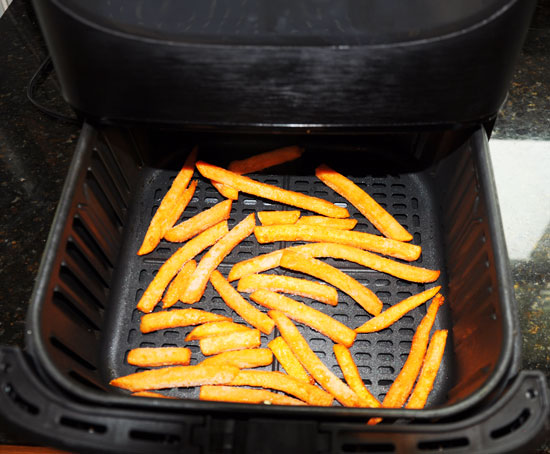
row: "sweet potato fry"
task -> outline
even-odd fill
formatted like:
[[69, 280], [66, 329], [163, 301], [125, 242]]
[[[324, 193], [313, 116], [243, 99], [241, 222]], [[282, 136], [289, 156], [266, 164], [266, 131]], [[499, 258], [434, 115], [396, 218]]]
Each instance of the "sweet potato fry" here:
[[296, 210], [290, 211], [261, 211], [256, 213], [262, 225], [294, 224], [300, 216], [300, 211]]
[[255, 404], [291, 405], [296, 406], [306, 405], [305, 403], [297, 399], [284, 395], [261, 389], [253, 389], [230, 386], [201, 386], [198, 399], [202, 400], [228, 402]]
[[296, 357], [286, 342], [282, 337], [279, 336], [268, 343], [268, 346], [275, 356], [280, 364], [289, 375], [306, 383], [313, 384], [315, 381], [306, 371]]
[[[171, 228], [181, 215], [192, 195], [186, 194], [187, 197], [183, 198], [184, 193], [192, 177], [198, 149], [195, 147], [187, 158], [182, 168], [174, 180], [170, 188], [164, 197], [149, 226], [142, 244], [137, 255], [144, 255], [149, 253], [154, 250], [167, 231]], [[196, 186], [195, 182], [192, 192]]]
[[258, 242], [263, 244], [278, 241], [302, 241], [335, 243], [347, 245], [383, 254], [409, 261], [413, 261], [419, 258], [421, 251], [419, 246], [363, 232], [343, 230], [316, 226], [302, 225], [288, 225], [258, 226], [254, 229], [254, 233]]
[[280, 164], [294, 160], [300, 157], [304, 150], [297, 146], [289, 146], [258, 154], [242, 160], [236, 160], [231, 162], [228, 167], [230, 171], [240, 174], [254, 173]]
[[273, 354], [269, 349], [263, 348], [257, 348], [253, 349], [249, 349], [224, 352], [207, 358], [200, 363], [206, 365], [229, 364], [241, 368], [252, 368], [266, 366], [272, 363], [273, 359]]
[[204, 255], [192, 276], [192, 277], [185, 293], [180, 299], [185, 303], [193, 303], [199, 301], [203, 294], [211, 274], [223, 260], [238, 244], [252, 233], [255, 225], [255, 218], [253, 212], [234, 227], [222, 238]]
[[349, 217], [348, 211], [344, 208], [339, 207], [325, 200], [309, 196], [296, 192], [287, 190], [271, 185], [259, 182], [252, 179], [201, 161], [196, 164], [198, 171], [205, 177], [229, 185], [240, 191], [270, 200], [308, 210], [331, 217], [340, 218], [345, 218]]
[[163, 394], [151, 391], [139, 391], [131, 394], [132, 396], [139, 397], [159, 398], [170, 399], [175, 399], [177, 398], [171, 396], [167, 396]]
[[248, 293], [263, 289], [295, 295], [310, 298], [334, 306], [338, 304], [338, 295], [336, 290], [332, 287], [307, 280], [288, 276], [265, 274], [253, 274], [240, 279], [237, 289], [240, 292]]
[[232, 201], [230, 200], [225, 200], [210, 208], [175, 226], [168, 230], [164, 236], [167, 241], [174, 242], [183, 242], [212, 226], [217, 224], [220, 222], [229, 218], [231, 209]]
[[340, 344], [334, 344], [334, 350], [335, 356], [347, 383], [350, 387], [357, 395], [363, 407], [372, 407], [377, 408], [381, 406], [380, 402], [374, 397], [366, 387], [360, 375], [356, 365], [349, 350], [344, 346]]
[[357, 220], [349, 218], [347, 219], [339, 219], [322, 216], [303, 216], [297, 220], [296, 225], [312, 225], [320, 227], [325, 227], [338, 229], [345, 230], [352, 230], [357, 225]]
[[404, 228], [380, 205], [375, 200], [352, 181], [325, 165], [321, 165], [316, 170], [316, 176], [329, 187], [346, 199], [360, 211], [384, 236], [400, 241], [410, 241], [414, 237]]
[[437, 286], [407, 298], [389, 308], [375, 317], [372, 318], [362, 325], [354, 330], [357, 333], [367, 333], [379, 331], [388, 327], [401, 318], [403, 315], [424, 303], [434, 296], [441, 288], [441, 286]]
[[250, 298], [257, 303], [269, 309], [280, 311], [290, 318], [306, 325], [323, 334], [331, 339], [335, 342], [348, 346], [352, 346], [357, 334], [345, 325], [333, 318], [300, 302], [268, 290], [258, 290], [250, 295]]
[[433, 335], [428, 347], [421, 371], [416, 385], [405, 408], [418, 409], [424, 408], [429, 394], [433, 387], [434, 382], [440, 367], [446, 343], [447, 335], [447, 330], [438, 330]]
[[183, 347], [161, 347], [159, 348], [139, 348], [133, 349], [128, 353], [127, 362], [132, 365], [143, 367], [151, 367], [175, 365], [188, 365], [191, 358], [191, 350]]
[[348, 275], [334, 267], [314, 258], [309, 258], [288, 250], [284, 252], [280, 262], [280, 266], [310, 275], [322, 280], [340, 289], [351, 297], [358, 303], [368, 312], [374, 315], [378, 315], [382, 309], [382, 303], [376, 295], [371, 290], [364, 286]]
[[161, 298], [165, 288], [186, 262], [194, 258], [195, 256], [214, 243], [228, 232], [227, 221], [223, 221], [207, 230], [189, 241], [175, 252], [161, 267], [153, 280], [149, 285], [138, 303], [137, 308], [141, 311], [146, 313], [151, 312]]
[[196, 260], [190, 260], [183, 266], [169, 286], [162, 300], [163, 302], [163, 310], [171, 307], [178, 302], [180, 295], [186, 290], [189, 283], [191, 277], [196, 268]]
[[299, 399], [311, 405], [322, 406], [331, 406], [334, 399], [332, 395], [311, 384], [307, 384], [290, 376], [280, 372], [268, 371], [242, 371], [228, 384], [232, 386], [248, 386], [266, 388], [282, 391]]
[[228, 365], [217, 365], [211, 366], [200, 365], [196, 366], [176, 366], [149, 370], [132, 374], [125, 376], [116, 378], [110, 381], [110, 385], [122, 388], [127, 389], [133, 392], [140, 391], [161, 389], [177, 387], [184, 387], [199, 386], [205, 384], [225, 384], [230, 382], [240, 371], [237, 367]]
[[219, 191], [221, 195], [228, 199], [233, 200], [238, 200], [239, 195], [238, 191], [230, 186], [214, 181], [211, 180], [212, 185]]
[[147, 314], [142, 317], [140, 327], [142, 333], [147, 333], [163, 329], [188, 326], [196, 325], [210, 322], [226, 320], [232, 321], [227, 317], [197, 309], [176, 309], [169, 311], [163, 311]]
[[195, 328], [186, 336], [185, 341], [199, 340], [207, 337], [211, 337], [219, 335], [228, 334], [233, 332], [246, 331], [251, 329], [243, 325], [228, 321], [220, 321], [218, 322], [212, 322], [200, 325]]
[[270, 335], [274, 327], [273, 320], [246, 301], [216, 269], [210, 277], [210, 281], [215, 289], [220, 295], [226, 304], [247, 322], [265, 334]]
[[239, 279], [245, 276], [275, 268], [280, 265], [280, 259], [282, 256], [284, 249], [280, 249], [273, 252], [260, 255], [237, 263], [233, 266], [228, 276], [228, 280], [231, 282]]
[[248, 329], [250, 330], [230, 333], [213, 337], [208, 337], [204, 338], [199, 341], [200, 348], [203, 355], [208, 356], [227, 351], [248, 349], [253, 348], [258, 348], [261, 344], [260, 331], [256, 329]]
[[419, 325], [414, 335], [409, 355], [403, 367], [385, 397], [382, 406], [389, 408], [401, 408], [407, 400], [415, 382], [422, 365], [429, 339], [429, 335], [437, 314], [437, 312], [444, 299], [439, 293], [432, 301], [425, 316]]
[[275, 322], [282, 336], [298, 359], [305, 368], [320, 385], [337, 399], [342, 405], [352, 407], [360, 406], [360, 402], [358, 396], [344, 383], [332, 373], [310, 348], [307, 342], [290, 319], [281, 312], [272, 310], [268, 314]]

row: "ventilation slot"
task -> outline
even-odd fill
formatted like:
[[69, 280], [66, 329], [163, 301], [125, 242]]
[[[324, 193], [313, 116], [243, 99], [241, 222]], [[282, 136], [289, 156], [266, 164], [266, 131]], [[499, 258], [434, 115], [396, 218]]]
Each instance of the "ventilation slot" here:
[[58, 291], [54, 291], [52, 299], [53, 303], [63, 312], [71, 319], [76, 323], [86, 329], [96, 331], [100, 330], [98, 326], [91, 320], [72, 302], [64, 295]]
[[81, 238], [86, 245], [99, 261], [104, 264], [105, 268], [109, 269], [113, 269], [113, 264], [105, 254], [102, 249], [97, 243], [87, 228], [79, 217], [75, 217], [73, 221], [73, 229], [76, 234]]
[[498, 439], [511, 434], [523, 426], [530, 416], [530, 412], [529, 409], [524, 409], [518, 417], [509, 423], [502, 427], [498, 429], [491, 431], [490, 436], [495, 439]]
[[87, 379], [78, 373], [74, 371], [69, 371], [68, 375], [72, 378], [77, 381], [84, 386], [94, 390], [105, 391], [104, 389], [92, 382]]
[[59, 275], [61, 279], [66, 284], [73, 290], [75, 294], [80, 296], [83, 302], [87, 303], [91, 307], [100, 308], [104, 308], [103, 302], [99, 300], [96, 296], [92, 294], [90, 290], [84, 285], [76, 277], [66, 266], [62, 266], [60, 270]]
[[50, 339], [50, 343], [57, 349], [87, 369], [94, 371], [96, 370], [96, 367], [83, 358], [65, 345], [56, 338], [53, 335]]
[[424, 441], [418, 443], [418, 449], [425, 451], [440, 451], [453, 449], [458, 448], [465, 447], [469, 445], [469, 440], [465, 437], [460, 437], [462, 438], [448, 439], [444, 440]]
[[108, 284], [101, 275], [91, 263], [89, 260], [76, 245], [74, 242], [70, 241], [67, 244], [67, 253], [82, 270], [86, 276], [87, 276], [95, 282], [97, 282], [104, 288], [109, 288]]
[[86, 183], [91, 190], [94, 194], [97, 199], [99, 204], [105, 211], [110, 220], [112, 224], [118, 228], [122, 227], [122, 221], [121, 216], [117, 212], [113, 206], [113, 205], [105, 193], [102, 189], [96, 178], [94, 174], [88, 171], [86, 181]]
[[117, 206], [121, 209], [126, 209], [126, 203], [123, 198], [119, 189], [115, 184], [111, 174], [110, 173], [101, 158], [95, 150], [92, 156], [92, 171], [96, 174], [97, 172], [99, 178], [108, 190], [115, 200]]
[[24, 399], [20, 394], [16, 392], [13, 386], [8, 382], [4, 387], [3, 391], [19, 408], [29, 414], [35, 415], [39, 414], [40, 411], [38, 407]]
[[180, 444], [181, 440], [180, 436], [173, 434], [154, 432], [138, 430], [131, 430], [129, 433], [130, 438], [132, 439], [154, 443], [162, 444], [167, 445], [173, 445]]
[[395, 445], [391, 443], [347, 443], [342, 446], [342, 452], [349, 453], [382, 453], [395, 452]]
[[59, 421], [59, 424], [77, 430], [86, 432], [92, 434], [103, 434], [107, 431], [107, 427], [104, 425], [76, 419], [64, 416], [62, 416]]

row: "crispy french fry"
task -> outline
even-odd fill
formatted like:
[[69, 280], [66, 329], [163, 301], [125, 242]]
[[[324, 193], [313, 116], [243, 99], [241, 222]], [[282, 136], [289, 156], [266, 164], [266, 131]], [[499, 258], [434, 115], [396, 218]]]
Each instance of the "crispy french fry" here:
[[213, 355], [227, 351], [248, 349], [260, 347], [261, 343], [260, 331], [256, 329], [248, 329], [250, 330], [230, 333], [213, 337], [208, 337], [200, 339], [199, 343], [201, 351], [205, 356]]
[[441, 286], [437, 286], [407, 298], [389, 308], [375, 317], [372, 318], [362, 325], [354, 330], [357, 333], [367, 333], [379, 331], [388, 327], [401, 318], [403, 315], [424, 303], [436, 295], [441, 288]]
[[191, 352], [188, 348], [180, 347], [162, 347], [158, 348], [139, 348], [133, 349], [128, 353], [127, 362], [132, 365], [143, 367], [151, 367], [175, 365], [188, 365], [191, 358]]
[[[320, 227], [325, 227], [338, 229], [345, 230], [351, 230], [357, 225], [357, 220], [349, 218], [347, 219], [339, 219], [322, 216], [303, 216], [297, 220], [296, 225], [312, 225]], [[264, 225], [268, 225], [266, 224], [262, 223]]]
[[232, 201], [230, 200], [225, 200], [210, 208], [175, 226], [168, 230], [164, 236], [167, 241], [174, 242], [184, 242], [201, 232], [218, 223], [229, 218], [231, 209]]
[[336, 290], [332, 287], [303, 279], [287, 276], [264, 274], [253, 274], [241, 278], [238, 284], [237, 290], [241, 292], [248, 293], [263, 289], [291, 294], [309, 298], [334, 306], [338, 304], [338, 295]]
[[246, 301], [216, 269], [210, 277], [210, 281], [213, 286], [220, 295], [226, 304], [247, 322], [265, 334], [270, 335], [274, 327], [273, 320]]
[[238, 191], [230, 186], [214, 181], [211, 180], [212, 185], [219, 191], [221, 195], [228, 199], [233, 200], [238, 200]]
[[229, 321], [221, 321], [217, 322], [212, 322], [200, 325], [195, 328], [186, 336], [185, 341], [199, 340], [206, 337], [211, 337], [219, 335], [228, 334], [233, 332], [246, 331], [250, 330], [250, 328], [243, 325], [239, 324]]
[[338, 344], [334, 344], [334, 350], [335, 356], [347, 383], [350, 387], [357, 395], [363, 407], [372, 407], [377, 408], [381, 406], [380, 402], [374, 397], [366, 387], [360, 375], [356, 365], [349, 350], [344, 345]]
[[211, 386], [207, 385], [200, 388], [199, 399], [202, 400], [228, 402], [255, 404], [291, 405], [296, 406], [307, 405], [303, 402], [294, 398], [262, 389], [255, 389], [243, 388], [232, 386]]
[[228, 280], [231, 282], [239, 279], [245, 276], [275, 268], [280, 265], [280, 259], [282, 256], [284, 249], [280, 249], [273, 252], [260, 255], [237, 263], [233, 266], [228, 276]]
[[142, 317], [140, 327], [142, 333], [147, 333], [163, 329], [188, 326], [196, 325], [210, 322], [226, 320], [232, 321], [227, 317], [197, 309], [176, 309], [169, 311], [163, 311], [147, 314]]
[[151, 312], [161, 298], [165, 288], [186, 262], [194, 258], [195, 256], [214, 243], [228, 232], [227, 221], [223, 221], [207, 230], [189, 241], [175, 252], [161, 267], [153, 280], [149, 285], [138, 303], [137, 308], [141, 311], [146, 313]]
[[255, 225], [255, 218], [253, 212], [234, 227], [222, 238], [204, 255], [192, 276], [192, 277], [185, 293], [180, 299], [185, 303], [193, 303], [199, 301], [203, 294], [211, 274], [223, 260], [238, 244], [252, 233]]
[[199, 161], [196, 165], [198, 170], [204, 177], [229, 185], [242, 192], [289, 205], [319, 213], [330, 217], [341, 218], [345, 218], [349, 217], [348, 211], [344, 208], [339, 207], [325, 200], [309, 196], [296, 192], [287, 190], [271, 185], [259, 182], [252, 179], [218, 167]]
[[329, 187], [346, 199], [360, 211], [384, 236], [400, 241], [410, 241], [414, 237], [402, 226], [380, 205], [375, 200], [352, 181], [325, 165], [321, 165], [316, 170], [316, 176]]
[[172, 399], [176, 399], [175, 397], [163, 395], [163, 394], [151, 391], [139, 391], [131, 394], [132, 396], [139, 397], [159, 398]]
[[331, 339], [335, 342], [348, 346], [352, 346], [357, 334], [345, 325], [333, 318], [300, 302], [268, 290], [258, 290], [251, 294], [250, 298], [257, 303], [269, 309], [280, 311], [290, 318], [306, 325], [323, 334]]
[[280, 266], [307, 274], [322, 280], [340, 289], [351, 297], [367, 311], [373, 315], [378, 315], [382, 309], [382, 303], [376, 295], [371, 290], [364, 286], [348, 275], [334, 267], [316, 259], [303, 256], [294, 252], [286, 250], [280, 260]]
[[[192, 177], [198, 149], [195, 147], [187, 158], [182, 168], [174, 180], [170, 188], [164, 197], [149, 226], [142, 244], [137, 255], [144, 255], [153, 251], [165, 234], [174, 224], [178, 219], [192, 196], [183, 198], [183, 195]], [[195, 181], [194, 188], [197, 186]]]
[[344, 383], [332, 373], [310, 348], [307, 342], [290, 319], [281, 312], [272, 310], [268, 314], [275, 322], [282, 336], [298, 359], [305, 368], [320, 385], [337, 399], [342, 405], [352, 407], [360, 406], [360, 402], [358, 396]]
[[237, 367], [228, 365], [217, 365], [211, 366], [199, 365], [197, 366], [176, 366], [149, 370], [132, 374], [125, 376], [116, 378], [110, 381], [110, 385], [122, 388], [127, 389], [133, 392], [140, 391], [161, 389], [177, 387], [184, 387], [199, 386], [205, 384], [227, 384], [241, 371]]
[[190, 279], [192, 275], [196, 268], [196, 260], [190, 260], [183, 266], [169, 286], [162, 300], [163, 302], [163, 310], [171, 307], [178, 302], [180, 294], [187, 288]]
[[414, 335], [409, 355], [402, 369], [394, 381], [384, 399], [382, 406], [389, 408], [399, 408], [403, 406], [407, 400], [415, 382], [422, 365], [429, 339], [429, 335], [437, 314], [439, 308], [443, 303], [444, 299], [439, 293], [432, 301], [425, 316], [419, 325]]
[[447, 330], [438, 330], [433, 335], [428, 347], [420, 374], [418, 378], [417, 383], [405, 408], [418, 409], [424, 408], [429, 394], [433, 387], [434, 382], [440, 367], [447, 339]]
[[261, 211], [256, 213], [262, 225], [292, 224], [296, 223], [296, 222], [300, 216], [300, 211], [296, 210], [290, 211]]
[[302, 241], [335, 243], [347, 245], [387, 255], [408, 261], [413, 261], [419, 258], [421, 251], [419, 246], [363, 232], [344, 230], [324, 227], [294, 224], [290, 225], [258, 226], [254, 229], [254, 233], [258, 242], [263, 244], [278, 241]]
[[283, 367], [287, 374], [306, 383], [313, 384], [315, 381], [306, 371], [296, 357], [286, 342], [282, 337], [279, 336], [268, 343], [268, 347], [273, 353], [282, 367]]
[[273, 359], [273, 354], [269, 349], [263, 348], [256, 348], [252, 349], [249, 349], [224, 352], [207, 358], [200, 363], [206, 365], [229, 364], [241, 368], [252, 368], [266, 366], [272, 363]]
[[294, 160], [300, 157], [304, 150], [297, 146], [289, 146], [258, 154], [242, 160], [236, 160], [231, 162], [228, 167], [230, 171], [240, 174], [254, 173], [286, 162]]
[[235, 386], [249, 386], [274, 389], [275, 390], [282, 391], [299, 399], [311, 405], [322, 406], [331, 406], [334, 399], [332, 395], [313, 385], [305, 383], [281, 372], [267, 371], [242, 371], [231, 381], [230, 385]]

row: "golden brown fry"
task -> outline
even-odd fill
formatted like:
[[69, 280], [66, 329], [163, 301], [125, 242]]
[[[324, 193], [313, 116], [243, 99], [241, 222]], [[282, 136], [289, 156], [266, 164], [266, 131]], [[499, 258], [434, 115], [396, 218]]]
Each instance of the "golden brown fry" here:
[[440, 367], [446, 343], [447, 335], [447, 330], [438, 330], [433, 335], [428, 347], [417, 383], [405, 408], [418, 409], [424, 408], [429, 394], [433, 387], [434, 382]]
[[125, 376], [116, 378], [110, 381], [110, 385], [130, 390], [131, 392], [161, 389], [177, 387], [186, 387], [199, 386], [205, 384], [225, 384], [230, 382], [237, 375], [240, 370], [236, 367], [228, 365], [218, 365], [210, 366], [201, 365], [197, 366], [178, 366], [155, 369], [139, 372]]
[[297, 146], [289, 146], [258, 154], [242, 160], [232, 161], [228, 167], [230, 171], [240, 174], [254, 173], [299, 158], [302, 154], [304, 150]]
[[284, 395], [261, 389], [256, 389], [242, 388], [231, 386], [207, 386], [201, 386], [199, 396], [200, 400], [243, 403], [254, 404], [292, 405], [297, 406], [306, 405], [305, 403], [297, 399]]
[[352, 407], [360, 406], [360, 402], [358, 396], [345, 384], [331, 372], [310, 348], [307, 342], [290, 319], [281, 312], [270, 310], [269, 315], [275, 322], [282, 336], [298, 359], [305, 368], [322, 387], [336, 398], [342, 405]]
[[282, 337], [279, 336], [268, 343], [268, 346], [275, 356], [280, 364], [289, 375], [306, 383], [313, 384], [315, 381], [306, 371], [296, 357], [286, 342]]
[[218, 223], [229, 218], [232, 204], [232, 200], [225, 200], [210, 208], [175, 226], [168, 230], [164, 236], [167, 241], [174, 242], [184, 242], [201, 232]]
[[357, 225], [357, 220], [349, 218], [347, 219], [339, 219], [322, 216], [303, 216], [297, 220], [296, 225], [312, 225], [320, 227], [325, 227], [338, 229], [345, 230], [352, 230]]
[[143, 367], [153, 367], [175, 365], [188, 365], [191, 358], [191, 352], [188, 348], [180, 347], [162, 347], [158, 348], [139, 348], [133, 349], [128, 353], [127, 362], [132, 365]]
[[302, 241], [335, 243], [347, 245], [387, 255], [408, 261], [413, 261], [419, 258], [421, 251], [419, 246], [363, 232], [343, 230], [325, 227], [293, 224], [293, 225], [258, 226], [254, 229], [254, 233], [258, 242], [263, 244], [278, 241]]
[[333, 318], [300, 302], [268, 290], [258, 290], [250, 295], [250, 298], [257, 303], [269, 309], [280, 311], [290, 318], [306, 325], [323, 334], [331, 339], [335, 342], [348, 346], [352, 345], [356, 337], [356, 333], [345, 325]]
[[147, 314], [142, 317], [140, 327], [142, 333], [147, 333], [163, 329], [188, 326], [196, 325], [210, 322], [226, 320], [232, 321], [230, 318], [202, 310], [189, 308], [191, 309], [176, 309], [169, 311], [163, 311]]
[[151, 391], [139, 391], [131, 394], [132, 396], [139, 397], [159, 398], [172, 399], [176, 399], [175, 397], [163, 395], [163, 394]]
[[273, 360], [273, 354], [269, 349], [263, 348], [256, 348], [254, 349], [248, 349], [224, 352], [210, 357], [203, 360], [201, 364], [207, 365], [226, 364], [232, 365], [241, 368], [252, 368], [266, 366], [271, 364]]
[[349, 217], [348, 211], [344, 208], [339, 207], [325, 200], [309, 196], [296, 192], [287, 190], [271, 185], [259, 182], [247, 177], [239, 175], [233, 172], [199, 161], [196, 165], [200, 173], [205, 177], [229, 185], [240, 191], [270, 200], [308, 210], [331, 217], [340, 218], [345, 218]]
[[186, 262], [194, 258], [195, 256], [214, 243], [228, 232], [227, 221], [223, 221], [207, 230], [189, 241], [175, 252], [161, 267], [153, 280], [149, 285], [138, 303], [137, 308], [141, 311], [146, 313], [151, 312], [161, 298], [165, 288]]
[[274, 322], [264, 313], [260, 311], [245, 300], [217, 270], [215, 270], [210, 277], [210, 281], [215, 289], [220, 295], [226, 304], [247, 322], [265, 334], [270, 335], [274, 327]]
[[325, 165], [321, 165], [316, 170], [316, 176], [328, 186], [347, 200], [359, 210], [384, 236], [400, 241], [410, 241], [414, 237], [402, 226], [380, 205], [375, 200], [352, 181]]
[[195, 328], [186, 336], [185, 341], [199, 340], [203, 338], [226, 334], [234, 332], [245, 331], [251, 330], [246, 326], [229, 321], [220, 321], [218, 322], [212, 322], [200, 325]]
[[400, 319], [403, 315], [424, 303], [437, 294], [437, 293], [441, 288], [441, 286], [437, 286], [407, 298], [389, 308], [385, 311], [367, 321], [367, 322], [355, 329], [355, 332], [360, 333], [367, 333], [379, 331], [388, 327]]
[[258, 348], [261, 344], [261, 340], [260, 331], [256, 329], [248, 329], [250, 330], [230, 333], [213, 337], [208, 337], [204, 338], [199, 341], [200, 348], [203, 355], [208, 356], [227, 351], [248, 349], [253, 348]]
[[284, 252], [279, 266], [308, 274], [324, 281], [340, 289], [351, 297], [367, 311], [374, 315], [378, 315], [382, 309], [382, 303], [374, 293], [351, 277], [334, 267], [316, 259], [306, 257], [288, 250]]
[[237, 289], [240, 292], [248, 293], [263, 289], [295, 295], [310, 298], [334, 306], [338, 304], [338, 295], [336, 290], [332, 287], [304, 279], [287, 276], [264, 274], [253, 274], [240, 279]]
[[167, 291], [163, 298], [163, 310], [171, 307], [178, 302], [180, 294], [185, 291], [189, 283], [191, 277], [196, 268], [196, 260], [189, 260], [181, 269], [169, 286]]
[[264, 254], [236, 263], [232, 268], [228, 276], [228, 280], [231, 282], [239, 279], [245, 276], [275, 268], [280, 265], [280, 259], [285, 249], [281, 249], [273, 252]]
[[192, 276], [192, 277], [185, 293], [180, 299], [185, 303], [193, 303], [199, 301], [203, 294], [211, 274], [223, 260], [238, 244], [252, 233], [255, 225], [255, 218], [253, 212], [244, 219], [222, 238], [204, 255]]
[[212, 185], [219, 191], [221, 195], [228, 199], [233, 200], [238, 200], [238, 191], [230, 186], [211, 180]]
[[262, 225], [292, 224], [296, 223], [296, 222], [300, 216], [300, 211], [296, 210], [290, 211], [261, 211], [256, 213]]
[[[192, 196], [188, 197], [183, 197], [185, 191], [192, 177], [198, 149], [195, 147], [187, 158], [182, 168], [174, 180], [170, 188], [164, 197], [149, 226], [142, 244], [137, 255], [144, 255], [153, 251], [165, 234], [174, 224], [178, 219]], [[194, 182], [193, 193], [196, 186], [196, 182]]]

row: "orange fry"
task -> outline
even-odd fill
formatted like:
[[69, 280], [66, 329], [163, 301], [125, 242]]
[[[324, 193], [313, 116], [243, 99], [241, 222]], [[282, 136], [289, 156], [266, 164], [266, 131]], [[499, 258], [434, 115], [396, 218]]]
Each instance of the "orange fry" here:
[[196, 260], [190, 260], [183, 266], [179, 272], [176, 277], [169, 286], [167, 291], [163, 298], [163, 309], [167, 309], [177, 303], [182, 292], [185, 291], [189, 283], [191, 277], [193, 273], [196, 268]]
[[238, 291], [248, 293], [263, 289], [291, 294], [309, 298], [334, 306], [338, 304], [338, 295], [336, 290], [332, 287], [307, 280], [293, 277], [267, 274], [253, 274], [240, 279], [237, 289]]
[[375, 200], [352, 181], [325, 165], [321, 165], [316, 170], [316, 176], [329, 187], [346, 199], [360, 211], [384, 236], [400, 241], [410, 241], [414, 237], [404, 228], [380, 205]]
[[350, 217], [347, 209], [339, 207], [325, 200], [309, 196], [296, 192], [287, 190], [271, 185], [259, 182], [252, 179], [218, 167], [200, 161], [195, 165], [199, 171], [204, 177], [229, 185], [242, 192], [289, 205], [308, 210], [331, 217], [340, 218], [345, 218]]
[[306, 405], [305, 403], [297, 399], [284, 395], [261, 389], [253, 389], [230, 386], [210, 386], [201, 386], [199, 396], [200, 400], [243, 403], [254, 404], [292, 405], [297, 406]]
[[210, 281], [215, 289], [220, 295], [228, 307], [235, 311], [239, 315], [247, 322], [265, 334], [270, 335], [274, 327], [273, 320], [246, 301], [216, 269], [210, 277]]
[[193, 303], [199, 301], [203, 294], [211, 274], [223, 260], [238, 244], [252, 233], [255, 225], [255, 218], [252, 212], [222, 238], [204, 255], [192, 276], [188, 287], [185, 293], [180, 299], [185, 303]]
[[200, 364], [207, 365], [227, 364], [242, 368], [252, 368], [270, 365], [273, 360], [273, 354], [269, 349], [263, 348], [256, 348], [254, 349], [248, 349], [224, 352], [210, 357], [203, 360]]
[[288, 250], [283, 254], [279, 266], [308, 274], [324, 281], [340, 289], [351, 297], [358, 303], [368, 312], [374, 315], [378, 315], [382, 309], [382, 303], [376, 295], [369, 289], [348, 275], [334, 267], [314, 258], [309, 258]]
[[366, 407], [372, 407], [377, 408], [381, 406], [380, 402], [374, 397], [366, 387], [360, 375], [356, 365], [349, 350], [344, 346], [340, 344], [334, 344], [334, 350], [335, 356], [347, 383], [350, 387], [357, 395], [361, 402], [361, 406]]
[[234, 332], [245, 331], [251, 330], [246, 326], [229, 321], [220, 321], [218, 322], [212, 322], [200, 325], [195, 328], [186, 336], [185, 341], [199, 340], [206, 337], [211, 337], [230, 333]]
[[214, 181], [211, 180], [212, 185], [219, 191], [221, 195], [228, 199], [233, 200], [238, 200], [238, 195], [239, 195], [238, 191], [230, 186]]
[[175, 397], [163, 395], [163, 394], [151, 391], [139, 391], [131, 394], [132, 396], [139, 397], [159, 398], [172, 399], [176, 399]]
[[188, 326], [197, 325], [210, 322], [226, 320], [232, 320], [227, 317], [197, 309], [176, 309], [169, 311], [163, 311], [147, 314], [142, 317], [140, 327], [142, 333], [147, 333], [163, 329]]
[[409, 355], [402, 369], [394, 381], [384, 399], [382, 406], [389, 408], [401, 408], [407, 400], [415, 382], [422, 365], [429, 339], [429, 335], [437, 314], [439, 308], [443, 303], [444, 299], [439, 293], [432, 301], [425, 316], [419, 325], [414, 335]]
[[285, 249], [281, 249], [273, 252], [260, 255], [237, 263], [233, 266], [228, 276], [228, 280], [231, 282], [251, 274], [257, 273], [278, 267], [280, 263], [280, 260]]
[[325, 227], [294, 224], [296, 225], [289, 225], [258, 226], [254, 229], [254, 233], [258, 242], [263, 244], [278, 241], [302, 241], [335, 243], [347, 245], [387, 255], [409, 261], [413, 261], [419, 258], [421, 251], [419, 246], [363, 232], [343, 230]]
[[201, 352], [206, 356], [214, 355], [222, 352], [236, 350], [240, 350], [259, 347], [261, 344], [260, 331], [256, 329], [250, 329], [246, 331], [239, 331], [217, 336], [204, 338], [199, 341]]
[[372, 318], [362, 325], [354, 330], [357, 333], [367, 333], [379, 331], [388, 327], [401, 318], [403, 315], [424, 303], [433, 297], [441, 288], [441, 286], [437, 286], [407, 298], [389, 308], [375, 317]]
[[184, 387], [199, 386], [205, 384], [225, 384], [230, 382], [241, 371], [236, 367], [228, 365], [217, 365], [211, 366], [199, 365], [197, 366], [178, 366], [155, 369], [139, 372], [125, 376], [116, 378], [110, 381], [110, 385], [122, 388], [127, 389], [133, 392], [140, 391], [161, 389], [177, 387]]
[[149, 285], [138, 303], [137, 308], [141, 311], [146, 313], [151, 312], [161, 298], [165, 288], [186, 262], [194, 258], [195, 256], [214, 243], [228, 232], [227, 221], [223, 221], [207, 230], [189, 241], [175, 252], [161, 267], [153, 280]]
[[269, 309], [279, 311], [283, 313], [288, 317], [296, 321], [304, 324], [323, 334], [331, 339], [335, 342], [348, 346], [352, 346], [357, 334], [345, 325], [333, 318], [300, 302], [294, 300], [283, 295], [267, 290], [258, 290], [250, 295], [250, 298], [257, 303]]
[[297, 146], [289, 146], [258, 154], [242, 160], [236, 160], [231, 162], [228, 167], [230, 171], [240, 174], [254, 173], [286, 162], [294, 160], [300, 157], [304, 150]]
[[183, 242], [212, 226], [220, 222], [229, 218], [231, 209], [232, 201], [230, 200], [225, 200], [181, 223], [168, 230], [164, 236], [167, 241], [174, 242]]
[[262, 225], [292, 224], [296, 223], [296, 222], [300, 216], [300, 211], [296, 210], [291, 211], [261, 211], [256, 213]]
[[344, 230], [352, 230], [357, 225], [357, 220], [349, 218], [347, 219], [339, 219], [322, 216], [303, 216], [297, 220], [296, 225], [312, 225], [320, 227], [326, 227]]
[[279, 336], [268, 343], [268, 346], [275, 356], [280, 364], [289, 375], [306, 383], [313, 384], [315, 381], [306, 371], [296, 357], [286, 342], [282, 337]]
[[344, 383], [333, 374], [310, 348], [307, 342], [290, 319], [281, 312], [272, 310], [268, 314], [275, 322], [282, 336], [298, 359], [305, 368], [320, 385], [337, 399], [343, 406], [356, 407], [360, 406], [360, 402], [358, 396]]
[[195, 162], [198, 149], [195, 147], [187, 158], [182, 168], [174, 180], [170, 188], [164, 197], [149, 226], [142, 244], [137, 254], [144, 255], [153, 251], [165, 234], [174, 224], [178, 219], [191, 198], [197, 183], [195, 181], [191, 194], [187, 200], [188, 193], [184, 199], [183, 195], [193, 175]]
[[139, 348], [133, 349], [128, 353], [127, 362], [132, 365], [143, 367], [151, 367], [175, 365], [188, 365], [191, 358], [191, 352], [188, 348], [180, 347], [162, 347], [158, 348]]
[[424, 408], [429, 394], [433, 387], [434, 382], [440, 367], [447, 339], [447, 330], [437, 330], [433, 335], [428, 347], [421, 371], [416, 385], [405, 408], [418, 409]]
[[311, 384], [307, 384], [290, 376], [280, 372], [268, 371], [242, 371], [231, 381], [230, 385], [235, 386], [248, 386], [266, 388], [282, 391], [299, 399], [311, 405], [324, 406], [331, 406], [334, 399], [332, 395]]

